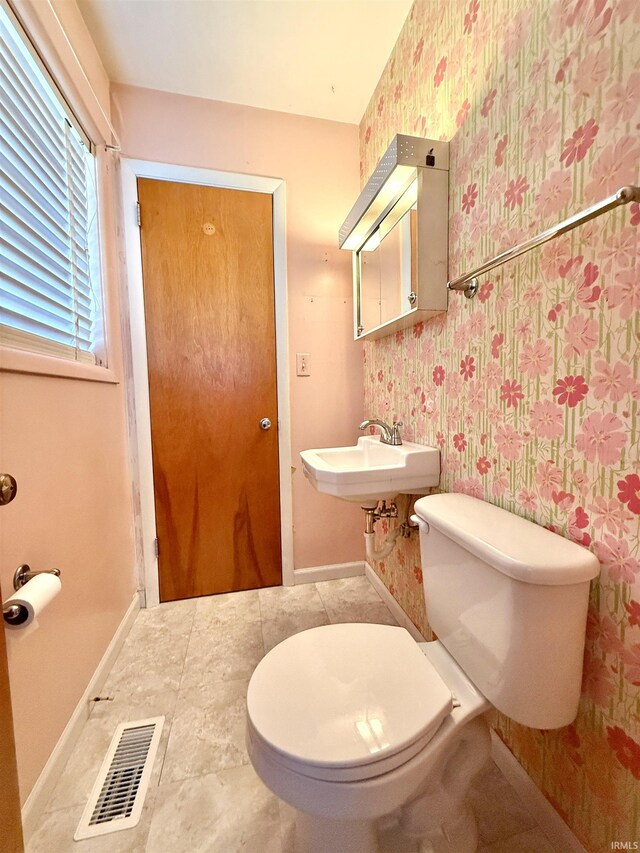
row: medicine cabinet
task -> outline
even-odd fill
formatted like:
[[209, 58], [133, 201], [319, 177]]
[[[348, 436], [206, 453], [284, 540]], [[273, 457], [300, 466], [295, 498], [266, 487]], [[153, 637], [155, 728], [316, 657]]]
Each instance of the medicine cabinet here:
[[443, 142], [398, 134], [394, 138], [340, 229], [339, 247], [353, 252], [355, 338], [378, 338], [447, 310], [448, 236], [448, 191], [449, 145]]

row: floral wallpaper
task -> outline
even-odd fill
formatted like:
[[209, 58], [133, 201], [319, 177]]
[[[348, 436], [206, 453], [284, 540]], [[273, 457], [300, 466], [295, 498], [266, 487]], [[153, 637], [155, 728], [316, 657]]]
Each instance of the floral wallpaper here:
[[[541, 733], [498, 718], [497, 731], [589, 851], [609, 850], [613, 841], [640, 841], [640, 501], [638, 348], [640, 344], [639, 205], [635, 203], [612, 211], [481, 278], [481, 288], [474, 301], [452, 294], [447, 315], [365, 345], [366, 416], [402, 419], [406, 437], [441, 447], [442, 456], [441, 490], [465, 492], [505, 507], [595, 551], [602, 565], [601, 578], [592, 584], [581, 708], [573, 726]], [[397, 131], [451, 140], [450, 205], [450, 276], [457, 274], [630, 183], [640, 183], [640, 2], [633, 0], [417, 0], [361, 123], [361, 177], [364, 182]], [[418, 542], [399, 539], [397, 549], [374, 568], [418, 627], [429, 636], [424, 609]]]

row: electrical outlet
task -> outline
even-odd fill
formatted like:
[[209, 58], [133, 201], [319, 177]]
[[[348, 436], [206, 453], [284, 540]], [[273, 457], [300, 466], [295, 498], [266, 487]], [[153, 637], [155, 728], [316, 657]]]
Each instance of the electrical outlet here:
[[310, 358], [309, 353], [296, 353], [296, 372], [298, 376], [310, 376]]

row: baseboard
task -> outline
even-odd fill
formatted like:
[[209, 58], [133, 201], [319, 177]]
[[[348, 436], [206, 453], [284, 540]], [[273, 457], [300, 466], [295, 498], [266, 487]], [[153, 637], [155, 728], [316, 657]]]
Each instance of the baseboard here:
[[140, 598], [137, 592], [125, 613], [92, 677], [22, 808], [23, 833], [26, 843], [33, 833], [70, 755], [90, 714], [90, 701], [101, 689], [131, 628], [140, 607]]
[[421, 633], [416, 627], [396, 600], [391, 594], [385, 585], [369, 564], [365, 560], [365, 574], [388, 608], [398, 623], [400, 625], [406, 629], [417, 642], [425, 642], [425, 639]]
[[365, 573], [365, 565], [364, 561], [357, 561], [348, 563], [336, 564], [296, 569], [294, 571], [294, 585], [360, 576]]
[[586, 853], [585, 849], [515, 757], [494, 731], [492, 731], [492, 757], [495, 763], [518, 795], [549, 841], [559, 853]]

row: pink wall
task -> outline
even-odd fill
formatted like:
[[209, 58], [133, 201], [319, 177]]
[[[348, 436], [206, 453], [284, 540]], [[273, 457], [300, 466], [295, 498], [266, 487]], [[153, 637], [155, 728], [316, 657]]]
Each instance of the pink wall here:
[[[351, 255], [337, 249], [337, 230], [358, 193], [358, 130], [356, 126], [126, 86], [113, 85], [113, 112], [121, 136], [123, 156], [190, 166], [282, 178], [286, 181], [290, 376], [293, 480], [294, 558], [295, 568], [362, 560], [361, 510], [315, 492], [302, 476], [298, 451], [311, 447], [354, 443], [363, 411], [361, 346], [352, 340]], [[310, 352], [312, 376], [303, 378], [295, 376], [295, 352]]]
[[[135, 592], [130, 478], [128, 473], [124, 392], [122, 385], [5, 371], [8, 360], [0, 349], [0, 431], [2, 435], [2, 467], [17, 478], [20, 492], [12, 504], [2, 509], [2, 533], [0, 557], [0, 578], [5, 597], [12, 591], [11, 579], [17, 565], [27, 561], [35, 570], [56, 566], [62, 570], [63, 591], [40, 618], [39, 629], [28, 635], [7, 631], [8, 652], [21, 797], [26, 799], [104, 653]], [[114, 266], [114, 216], [108, 204], [103, 223], [106, 237], [105, 258], [108, 269], [105, 284], [108, 313], [109, 363], [117, 378], [122, 374], [117, 277]], [[96, 89], [105, 93], [105, 75], [78, 12], [73, 4], [59, 3], [57, 9], [79, 54], [85, 59]], [[47, 39], [55, 41], [61, 35], [47, 23]]]
[[[600, 578], [591, 585], [582, 700], [575, 724], [557, 731], [537, 732], [500, 717], [497, 731], [589, 851], [609, 850], [614, 841], [632, 843], [640, 834], [640, 667], [640, 533], [638, 400], [640, 396], [638, 264], [640, 260], [640, 211], [638, 203], [612, 212], [484, 276], [476, 300], [451, 295], [448, 314], [365, 346], [365, 400], [372, 407], [403, 419], [408, 435], [442, 448], [442, 491], [467, 492], [544, 525], [594, 551], [603, 566]], [[624, 184], [640, 182], [640, 61], [638, 0], [490, 0], [416, 1], [361, 123], [362, 176], [365, 181], [394, 134], [404, 132], [451, 140], [449, 221], [451, 277], [613, 193]], [[399, 540], [398, 548], [375, 569], [417, 625], [427, 631], [418, 541]]]

